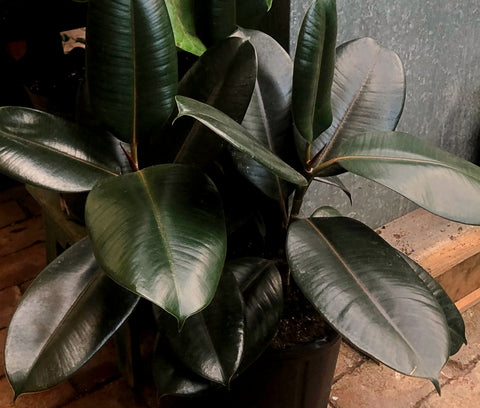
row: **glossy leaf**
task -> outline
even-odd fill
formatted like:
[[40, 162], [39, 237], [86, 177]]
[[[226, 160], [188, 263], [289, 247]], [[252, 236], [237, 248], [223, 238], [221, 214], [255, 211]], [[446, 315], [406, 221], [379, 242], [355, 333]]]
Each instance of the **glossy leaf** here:
[[193, 11], [193, 1], [189, 0], [165, 0], [173, 30], [176, 46], [183, 50], [198, 56], [202, 55], [206, 51], [206, 47], [196, 35]]
[[226, 266], [226, 270], [231, 271], [234, 275], [240, 287], [245, 305], [245, 342], [242, 360], [242, 368], [244, 369], [258, 358], [267, 347], [278, 329], [283, 312], [283, 291], [281, 275], [273, 261], [259, 258], [241, 258], [230, 262]]
[[[179, 94], [208, 104], [217, 108], [238, 122], [242, 121], [251, 98], [255, 83], [257, 68], [257, 63], [255, 51], [251, 44], [243, 39], [237, 38], [228, 38], [211, 47], [191, 68], [184, 76], [179, 85]], [[194, 164], [198, 166], [211, 163], [222, 150], [224, 142], [216, 134], [193, 119], [189, 118], [175, 123], [168, 135], [169, 151], [173, 151], [175, 155], [167, 160], [179, 163]], [[160, 149], [165, 149], [163, 140]]]
[[179, 396], [186, 395], [191, 396], [200, 394], [213, 388], [216, 384], [209, 381], [192, 372], [177, 358], [169, 346], [162, 341], [157, 341], [153, 358], [152, 373], [156, 388], [160, 397], [168, 395], [175, 395]]
[[465, 335], [465, 325], [462, 317], [454, 302], [450, 298], [437, 281], [418, 264], [407, 256], [400, 252], [399, 252], [402, 257], [417, 274], [434, 296], [444, 311], [450, 332], [450, 355], [454, 355], [459, 351], [463, 344], [467, 343]]
[[314, 0], [304, 18], [298, 37], [294, 63], [292, 107], [293, 118], [296, 128], [305, 141], [310, 144], [326, 129], [332, 124], [331, 89], [335, 64], [335, 54], [337, 27], [336, 0]]
[[[238, 31], [237, 35], [245, 37], [254, 46], [258, 59], [258, 71], [257, 78], [249, 106], [241, 125], [259, 142], [275, 154], [285, 160], [291, 150], [291, 115], [290, 110], [293, 67], [290, 57], [280, 45], [271, 37], [259, 31], [242, 29]], [[277, 177], [255, 161], [249, 158], [247, 154], [232, 148], [232, 153], [237, 169], [251, 182], [270, 198], [277, 200], [285, 200], [292, 190], [292, 186]]]
[[213, 130], [220, 136], [240, 151], [246, 153], [253, 159], [281, 178], [295, 184], [302, 185], [306, 185], [307, 183], [304, 177], [259, 143], [240, 125], [226, 115], [211, 106], [202, 103], [182, 96], [177, 96], [176, 99], [179, 112], [177, 118], [183, 116], [191, 116], [198, 120], [206, 126]]
[[438, 389], [438, 375], [449, 356], [449, 330], [443, 310], [431, 292], [418, 276], [394, 249], [369, 228], [356, 220], [342, 217], [320, 218], [298, 220], [289, 227], [287, 242], [287, 254], [293, 278], [307, 298], [336, 330], [350, 342], [364, 352], [401, 373], [430, 379]]
[[338, 143], [356, 134], [373, 130], [382, 130], [389, 131], [394, 130], [402, 113], [405, 99], [405, 74], [401, 60], [394, 52], [380, 46], [372, 38], [363, 38], [345, 43], [338, 47], [334, 78], [332, 88], [332, 103], [333, 119], [332, 126], [320, 135], [312, 147], [312, 154], [318, 153], [329, 141], [329, 146], [322, 152], [320, 161], [328, 155], [329, 150]]
[[186, 318], [204, 308], [212, 299], [222, 270], [226, 251], [226, 234], [222, 207], [218, 193], [212, 182], [200, 172], [188, 166], [167, 164], [152, 167], [99, 184], [90, 192], [86, 205], [86, 221], [93, 243], [97, 259], [107, 274], [120, 284], [158, 305], [178, 319], [181, 326]]
[[186, 366], [202, 377], [221, 384], [228, 385], [239, 366], [243, 350], [245, 329], [244, 314], [244, 306], [239, 287], [233, 275], [229, 271], [224, 270], [215, 296], [210, 305], [201, 312], [191, 317], [179, 332], [177, 326], [172, 319], [165, 321], [168, 339], [171, 348]]
[[236, 27], [236, 0], [204, 0], [200, 1], [195, 1], [196, 23], [200, 36], [205, 42], [209, 46], [227, 37], [235, 31]]
[[23, 393], [43, 390], [56, 385], [70, 376], [79, 368], [106, 342], [133, 310], [140, 298], [116, 284], [101, 271], [95, 260], [89, 239], [85, 238], [67, 250], [44, 269], [27, 290], [10, 323], [5, 348], [5, 363], [8, 378], [17, 396]]
[[119, 141], [107, 134], [100, 135], [66, 120], [46, 113], [27, 108], [13, 107], [1, 107], [0, 112], [0, 168], [1, 172], [19, 181], [62, 192], [77, 192], [88, 191], [100, 180], [121, 174], [125, 169], [125, 157], [119, 148]]
[[429, 144], [414, 136], [398, 132], [379, 132], [374, 131], [349, 138], [332, 150], [328, 160], [318, 169], [323, 173], [340, 168], [377, 182], [401, 194], [425, 209], [445, 218], [468, 224], [480, 224], [480, 216], [478, 212], [480, 205], [480, 168], [469, 162]]
[[125, 142], [136, 144], [141, 137], [164, 124], [172, 112], [174, 105], [174, 96], [177, 91], [177, 57], [174, 38], [164, 0], [143, 0], [139, 1], [121, 0], [89, 0], [86, 61], [87, 71], [87, 81], [93, 111], [116, 136]]

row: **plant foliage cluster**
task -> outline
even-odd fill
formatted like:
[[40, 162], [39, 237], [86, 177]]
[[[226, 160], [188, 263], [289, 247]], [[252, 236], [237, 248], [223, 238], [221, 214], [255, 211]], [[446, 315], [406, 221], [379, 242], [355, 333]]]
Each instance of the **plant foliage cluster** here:
[[[266, 12], [272, 1], [207, 0], [200, 3], [177, 0], [89, 0], [88, 10], [85, 99], [89, 113], [76, 123], [42, 112], [20, 107], [0, 107], [0, 171], [23, 182], [61, 192], [89, 192], [85, 209], [89, 237], [74, 245], [46, 267], [26, 292], [9, 326], [5, 355], [7, 374], [16, 394], [41, 390], [63, 381], [91, 357], [132, 313], [141, 298], [152, 305], [159, 330], [153, 372], [161, 394], [193, 394], [217, 384], [226, 385], [262, 354], [277, 331], [289, 285], [297, 286], [326, 322], [357, 348], [401, 373], [430, 379], [438, 388], [438, 374], [447, 360], [464, 342], [463, 318], [439, 285], [420, 267], [386, 243], [366, 225], [322, 206], [310, 216], [299, 215], [304, 195], [314, 180], [334, 185], [348, 193], [337, 176], [348, 171], [393, 189], [422, 207], [445, 218], [471, 224], [480, 224], [480, 168], [408, 134], [393, 131], [403, 110], [405, 94], [404, 70], [398, 56], [367, 37], [336, 46], [336, 5], [334, 0], [314, 0], [304, 19], [294, 60], [269, 36], [258, 30], [241, 28], [251, 9]], [[179, 47], [199, 56], [179, 79]]]

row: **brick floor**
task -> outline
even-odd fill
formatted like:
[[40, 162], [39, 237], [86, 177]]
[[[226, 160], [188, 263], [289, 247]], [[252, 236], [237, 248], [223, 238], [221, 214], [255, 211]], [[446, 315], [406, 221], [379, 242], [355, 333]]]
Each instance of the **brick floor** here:
[[8, 324], [19, 300], [31, 281], [46, 266], [45, 237], [40, 208], [22, 185], [0, 192], [0, 408], [125, 408], [152, 408], [155, 399], [145, 393], [139, 395], [131, 390], [121, 377], [116, 362], [116, 353], [113, 340], [111, 340], [75, 374], [68, 380], [51, 389], [38, 393], [21, 395], [14, 403], [13, 392], [5, 376], [4, 359], [4, 347]]
[[[132, 391], [117, 369], [114, 341], [110, 341], [86, 364], [71, 378], [56, 387], [41, 393], [22, 395], [14, 402], [13, 393], [5, 376], [4, 363], [4, 346], [8, 323], [16, 305], [29, 283], [45, 265], [44, 231], [39, 208], [23, 187], [16, 187], [0, 193], [0, 408], [155, 408], [155, 397], [152, 390], [138, 394]], [[429, 381], [403, 376], [383, 366], [375, 363], [346, 345], [342, 345], [331, 394], [329, 408], [478, 408], [480, 399], [480, 304], [464, 312], [468, 343], [445, 366], [441, 376], [442, 396], [438, 396]]]
[[442, 397], [438, 395], [429, 381], [400, 375], [387, 367], [376, 363], [362, 356], [347, 346], [342, 347], [340, 355], [330, 400], [331, 408], [442, 408], [480, 408], [480, 303], [463, 313], [466, 326], [466, 335], [468, 343], [456, 355], [452, 356], [441, 372], [440, 380], [442, 388]]

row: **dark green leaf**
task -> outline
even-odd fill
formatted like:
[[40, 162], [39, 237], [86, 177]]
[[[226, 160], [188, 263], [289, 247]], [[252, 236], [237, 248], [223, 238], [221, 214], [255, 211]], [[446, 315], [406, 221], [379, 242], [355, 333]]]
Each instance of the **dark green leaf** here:
[[469, 162], [405, 133], [375, 131], [348, 138], [330, 152], [330, 157], [319, 169], [320, 173], [330, 173], [338, 167], [379, 183], [396, 191], [425, 209], [445, 218], [468, 224], [480, 224], [480, 168]]
[[465, 325], [462, 317], [454, 302], [450, 298], [437, 281], [418, 264], [407, 256], [400, 252], [399, 252], [402, 257], [417, 274], [434, 296], [443, 309], [450, 331], [450, 355], [453, 355], [457, 353], [463, 344], [466, 344], [465, 329]]
[[235, 31], [236, 27], [236, 6], [237, 0], [204, 0], [200, 1], [195, 1], [196, 25], [201, 37], [208, 46], [227, 37]]
[[86, 223], [90, 232], [98, 261], [104, 270], [118, 283], [158, 305], [176, 317], [182, 325], [186, 318], [204, 308], [212, 299], [222, 270], [226, 251], [226, 236], [223, 212], [219, 195], [213, 183], [202, 173], [188, 166], [167, 164], [147, 168], [97, 185], [88, 196], [86, 207]]
[[403, 109], [405, 97], [405, 76], [402, 63], [397, 54], [380, 46], [372, 38], [363, 38], [342, 44], [338, 49], [332, 91], [333, 122], [331, 127], [321, 134], [312, 147], [312, 153], [317, 153], [330, 141], [330, 145], [321, 153], [321, 159], [326, 157], [330, 149], [343, 140], [359, 133], [375, 130], [381, 130], [390, 131], [395, 129]]
[[[290, 57], [280, 45], [271, 37], [259, 31], [242, 29], [238, 34], [248, 39], [253, 45], [258, 57], [258, 70], [257, 79], [251, 100], [241, 125], [259, 142], [275, 154], [285, 160], [291, 152], [291, 115], [290, 111], [293, 68]], [[285, 200], [291, 191], [293, 187], [270, 172], [255, 161], [249, 158], [247, 154], [232, 149], [234, 161], [239, 171], [265, 194], [275, 200]]]
[[335, 329], [350, 342], [364, 352], [401, 373], [429, 379], [438, 387], [438, 375], [449, 356], [449, 330], [442, 307], [418, 276], [394, 249], [369, 228], [356, 220], [342, 217], [320, 218], [298, 220], [290, 226], [287, 239], [287, 255], [294, 279], [308, 299]]
[[240, 125], [226, 115], [211, 106], [202, 103], [182, 96], [177, 96], [176, 98], [179, 111], [178, 117], [185, 116], [191, 116], [198, 120], [206, 126], [213, 130], [220, 136], [239, 150], [247, 154], [254, 160], [260, 163], [273, 173], [286, 180], [299, 185], [306, 185], [307, 183], [304, 177], [259, 143]]
[[126, 142], [136, 144], [141, 137], [164, 124], [172, 112], [174, 105], [174, 96], [177, 91], [177, 57], [174, 39], [167, 10], [163, 0], [145, 0], [141, 1], [119, 0], [90, 0], [88, 9], [87, 34], [87, 80], [93, 111], [117, 137]]
[[89, 359], [113, 334], [133, 310], [139, 298], [116, 284], [101, 271], [95, 260], [89, 239], [85, 238], [66, 251], [44, 269], [27, 290], [13, 317], [9, 327], [5, 350], [5, 364], [8, 377], [17, 397], [20, 393], [39, 391], [54, 386], [69, 377]]
[[184, 50], [198, 56], [202, 55], [206, 51], [206, 47], [197, 36], [195, 30], [193, 10], [193, 0], [165, 0], [173, 30], [176, 46], [183, 50]]
[[304, 18], [298, 38], [294, 63], [292, 107], [293, 117], [296, 128], [305, 141], [310, 144], [326, 129], [332, 124], [331, 90], [335, 64], [335, 52], [337, 28], [336, 0], [314, 0]]
[[77, 192], [88, 191], [100, 180], [121, 174], [125, 167], [125, 157], [120, 149], [119, 141], [107, 134], [97, 134], [64, 119], [42, 112], [27, 108], [13, 107], [1, 107], [0, 112], [0, 171], [5, 174], [19, 181], [62, 192]]
[[[242, 121], [248, 106], [254, 88], [257, 69], [257, 62], [254, 47], [248, 42], [239, 38], [228, 38], [211, 47], [191, 68], [185, 75], [179, 85], [179, 94], [208, 104], [217, 108], [238, 122]], [[168, 160], [178, 163], [193, 163], [200, 166], [210, 163], [219, 153], [223, 146], [223, 140], [210, 130], [191, 118], [186, 118], [175, 123], [168, 135], [168, 150], [175, 153], [173, 157], [167, 157]], [[161, 149], [165, 149], [165, 142], [162, 141]]]
[[168, 344], [162, 341], [157, 341], [153, 360], [152, 373], [157, 390], [160, 397], [167, 395], [186, 395], [190, 396], [200, 394], [217, 385], [197, 375], [187, 368], [175, 355]]
[[242, 360], [242, 368], [246, 368], [260, 356], [269, 344], [278, 329], [283, 310], [283, 290], [281, 276], [274, 262], [259, 258], [242, 258], [229, 262], [226, 266], [226, 270], [232, 271], [240, 287], [245, 305], [245, 342]]
[[201, 312], [191, 317], [179, 332], [178, 327], [172, 319], [164, 320], [170, 345], [180, 360], [191, 370], [205, 378], [221, 384], [228, 385], [239, 366], [244, 344], [244, 333], [245, 329], [243, 300], [237, 283], [232, 273], [228, 270], [224, 270], [215, 296], [210, 305]]

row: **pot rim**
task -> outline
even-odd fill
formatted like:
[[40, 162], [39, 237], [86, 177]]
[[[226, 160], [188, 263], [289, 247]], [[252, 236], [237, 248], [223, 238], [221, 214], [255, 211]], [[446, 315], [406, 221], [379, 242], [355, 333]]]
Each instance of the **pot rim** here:
[[310, 353], [322, 350], [322, 352], [325, 352], [331, 348], [334, 348], [341, 339], [342, 338], [340, 334], [332, 329], [332, 333], [324, 337], [316, 339], [312, 341], [305, 343], [298, 344], [288, 347], [284, 349], [275, 349], [269, 348], [265, 351], [264, 356], [269, 358], [270, 357], [276, 358], [279, 354], [282, 355], [282, 358], [296, 358], [300, 355], [310, 354]]

